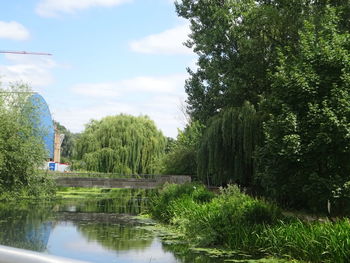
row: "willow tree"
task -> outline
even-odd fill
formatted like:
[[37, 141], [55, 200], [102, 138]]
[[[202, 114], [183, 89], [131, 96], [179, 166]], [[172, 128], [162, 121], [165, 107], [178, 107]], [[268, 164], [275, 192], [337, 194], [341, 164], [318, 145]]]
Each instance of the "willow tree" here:
[[124, 174], [149, 174], [157, 172], [157, 162], [164, 153], [165, 150], [166, 140], [162, 133], [158, 130], [153, 121], [146, 116], [136, 117], [122, 114], [115, 116], [108, 116], [99, 121], [93, 120], [87, 125], [85, 131], [81, 134], [77, 140], [77, 159], [84, 162], [87, 170], [102, 172]]
[[203, 136], [198, 155], [198, 176], [209, 184], [220, 185], [231, 183], [236, 183], [245, 186], [250, 186], [253, 181], [255, 170], [255, 165], [254, 154], [257, 147], [262, 141], [262, 115], [256, 112], [255, 108], [250, 103], [246, 102], [243, 107], [237, 108], [232, 108], [225, 111], [212, 119]]

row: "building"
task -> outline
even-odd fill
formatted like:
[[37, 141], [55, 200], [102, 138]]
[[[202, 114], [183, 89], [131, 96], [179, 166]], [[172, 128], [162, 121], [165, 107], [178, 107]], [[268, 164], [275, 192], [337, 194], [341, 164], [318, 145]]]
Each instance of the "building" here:
[[54, 124], [50, 110], [48, 105], [44, 99], [40, 94], [36, 93], [32, 93], [28, 99], [28, 107], [32, 107], [32, 111], [31, 111], [33, 115], [31, 119], [33, 123], [35, 129], [38, 134], [43, 140], [47, 153], [47, 169], [55, 171], [65, 171], [70, 168], [65, 164], [60, 164], [61, 150], [61, 146], [64, 139], [64, 135], [59, 133], [57, 129]]

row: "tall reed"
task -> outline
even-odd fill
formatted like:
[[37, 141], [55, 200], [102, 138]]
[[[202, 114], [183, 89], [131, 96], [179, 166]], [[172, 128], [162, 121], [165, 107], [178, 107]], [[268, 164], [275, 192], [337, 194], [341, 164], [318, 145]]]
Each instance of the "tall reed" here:
[[303, 222], [295, 218], [287, 218], [283, 216], [280, 209], [275, 205], [260, 199], [255, 199], [241, 192], [237, 186], [231, 186], [221, 191], [220, 195], [214, 197], [213, 194], [200, 185], [187, 184], [182, 186], [176, 185], [168, 185], [161, 189], [158, 194], [151, 199], [150, 214], [156, 219], [175, 226], [185, 235], [188, 240], [196, 245], [207, 246], [222, 246], [256, 255], [267, 255], [304, 260], [312, 262], [349, 262], [350, 256], [350, 221], [346, 219], [333, 223], [329, 222]]

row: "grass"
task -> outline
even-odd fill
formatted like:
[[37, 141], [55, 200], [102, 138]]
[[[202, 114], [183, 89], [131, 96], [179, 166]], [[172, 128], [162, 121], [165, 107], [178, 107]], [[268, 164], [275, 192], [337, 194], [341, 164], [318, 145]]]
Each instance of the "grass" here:
[[187, 184], [182, 186], [176, 185], [167, 185], [151, 198], [151, 203], [149, 211], [152, 217], [175, 227], [194, 245], [215, 247], [220, 246], [257, 256], [273, 256], [288, 259], [304, 260], [310, 262], [347, 262], [350, 257], [350, 223], [348, 218], [335, 222], [304, 222], [296, 218], [283, 216], [281, 210], [275, 205], [260, 199], [255, 199], [243, 193], [235, 185], [222, 190], [220, 195], [215, 196], [200, 185]]
[[115, 195], [126, 190], [127, 189], [113, 189], [95, 188], [91, 188], [71, 187], [59, 187], [57, 191], [56, 190], [56, 195], [58, 198], [69, 199], [100, 199], [113, 197]]

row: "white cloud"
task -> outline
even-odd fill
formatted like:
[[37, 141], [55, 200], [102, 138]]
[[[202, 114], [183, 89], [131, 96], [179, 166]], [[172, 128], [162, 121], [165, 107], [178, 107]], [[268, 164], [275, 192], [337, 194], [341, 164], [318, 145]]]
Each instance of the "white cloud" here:
[[49, 57], [39, 56], [5, 54], [7, 55], [5, 57], [9, 63], [5, 65], [0, 65], [0, 79], [3, 84], [7, 85], [14, 82], [23, 82], [28, 84], [34, 88], [46, 86], [53, 82], [53, 77], [50, 70], [57, 66], [56, 62]]
[[187, 41], [190, 33], [190, 29], [188, 23], [184, 24], [157, 34], [150, 35], [139, 40], [133, 41], [129, 44], [131, 50], [141, 53], [150, 54], [193, 54], [192, 50], [182, 44]]
[[51, 105], [51, 110], [53, 114], [53, 119], [57, 120], [71, 131], [74, 132], [81, 132], [86, 124], [92, 119], [100, 119], [106, 116], [110, 115], [114, 115], [122, 113], [136, 114], [132, 111], [132, 107], [126, 104], [118, 103], [110, 103], [100, 102], [99, 105], [83, 106], [79, 105], [73, 106], [66, 105], [66, 107], [62, 107], [62, 105]]
[[9, 22], [0, 21], [0, 38], [2, 38], [14, 40], [25, 40], [29, 38], [30, 34], [28, 30], [21, 24], [17, 22], [13, 21]]
[[115, 97], [119, 95], [119, 93], [115, 88], [113, 83], [81, 83], [83, 84], [78, 84], [73, 87], [72, 90], [75, 93], [89, 97]]
[[174, 75], [159, 77], [141, 76], [130, 79], [122, 80], [117, 82], [95, 83], [84, 83], [78, 84], [72, 87], [72, 91], [77, 94], [92, 98], [99, 97], [99, 98], [103, 97], [110, 98], [114, 97], [123, 96], [126, 94], [138, 94], [142, 93], [153, 94], [161, 94], [165, 93], [172, 94], [177, 94], [183, 90], [185, 75], [181, 74], [177, 74], [179, 75]]
[[41, 0], [37, 6], [36, 9], [37, 14], [44, 17], [55, 17], [62, 13], [73, 13], [79, 10], [88, 9], [88, 8], [101, 6], [102, 7], [110, 7], [133, 1], [134, 0]]
[[63, 107], [62, 105], [52, 107], [54, 117], [61, 123], [74, 132], [79, 132], [83, 130], [84, 124], [88, 123], [90, 119], [100, 119], [109, 115], [116, 115], [121, 113], [130, 114], [135, 116], [144, 115], [148, 115], [163, 132], [167, 136], [176, 137], [177, 133], [177, 128], [183, 128], [183, 123], [178, 119], [181, 114], [179, 106], [185, 97], [184, 84], [186, 78], [186, 74], [175, 74], [172, 75], [156, 77], [152, 76], [144, 76], [127, 79], [115, 82], [101, 83], [83, 83], [75, 85], [70, 89], [72, 93], [71, 97], [74, 101], [74, 96], [79, 96], [79, 105], [71, 106], [67, 105]]

